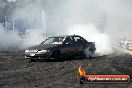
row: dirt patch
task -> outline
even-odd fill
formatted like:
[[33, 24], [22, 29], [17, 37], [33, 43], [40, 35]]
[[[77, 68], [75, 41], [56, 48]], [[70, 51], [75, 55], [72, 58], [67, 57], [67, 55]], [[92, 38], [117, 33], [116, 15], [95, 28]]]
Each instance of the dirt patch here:
[[79, 87], [88, 88], [132, 88], [132, 84], [131, 83], [129, 84], [85, 84], [81, 85], [77, 83], [76, 76], [76, 72], [77, 68], [81, 65], [85, 68], [87, 74], [127, 74], [131, 75], [132, 73], [132, 56], [128, 55], [122, 55], [114, 56], [116, 55], [97, 57], [99, 58], [87, 59], [83, 59], [85, 60], [80, 59], [76, 60], [77, 59], [72, 59], [53, 62], [50, 62], [40, 61], [33, 63], [28, 61], [30, 60], [24, 60], [24, 54], [22, 53], [1, 53], [0, 56], [0, 88], [49, 88], [47, 87], [54, 88], [81, 88]]

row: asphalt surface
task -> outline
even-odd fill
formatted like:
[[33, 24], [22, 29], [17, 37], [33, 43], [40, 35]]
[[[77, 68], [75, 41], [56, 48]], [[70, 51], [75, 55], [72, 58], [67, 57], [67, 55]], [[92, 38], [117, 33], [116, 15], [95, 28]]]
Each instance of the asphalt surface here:
[[47, 62], [45, 61], [29, 62], [29, 60], [24, 59], [24, 54], [22, 53], [0, 53], [0, 88], [132, 88], [132, 84], [131, 82], [127, 84], [124, 83], [120, 84], [87, 84], [89, 83], [81, 84], [77, 83], [76, 76], [77, 68], [81, 65], [83, 66], [86, 71], [87, 74], [129, 74], [131, 77], [132, 75], [132, 56], [124, 54], [125, 55], [113, 55], [98, 57], [90, 59], [73, 59], [71, 58], [66, 60]]

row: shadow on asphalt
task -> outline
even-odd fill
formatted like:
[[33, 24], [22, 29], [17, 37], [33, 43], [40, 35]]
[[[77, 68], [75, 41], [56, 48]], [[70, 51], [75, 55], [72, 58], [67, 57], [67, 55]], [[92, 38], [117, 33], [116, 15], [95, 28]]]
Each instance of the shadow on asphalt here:
[[[105, 56], [101, 56], [89, 58], [62, 58], [55, 60], [56, 59], [52, 60], [48, 59], [50, 60], [43, 59], [37, 60], [33, 62], [62, 62], [76, 60], [92, 60], [97, 59], [98, 60], [103, 57], [104, 58], [108, 57], [106, 56], [108, 55], [103, 55]], [[30, 60], [29, 62], [31, 62]]]

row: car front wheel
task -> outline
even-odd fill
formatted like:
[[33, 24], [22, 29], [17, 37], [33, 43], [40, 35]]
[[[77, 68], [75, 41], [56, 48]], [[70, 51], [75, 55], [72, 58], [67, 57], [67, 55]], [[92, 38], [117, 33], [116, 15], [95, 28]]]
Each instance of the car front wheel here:
[[58, 51], [54, 51], [56, 52], [53, 52], [51, 59], [51, 60], [55, 60], [53, 59], [58, 60], [60, 57], [60, 52]]

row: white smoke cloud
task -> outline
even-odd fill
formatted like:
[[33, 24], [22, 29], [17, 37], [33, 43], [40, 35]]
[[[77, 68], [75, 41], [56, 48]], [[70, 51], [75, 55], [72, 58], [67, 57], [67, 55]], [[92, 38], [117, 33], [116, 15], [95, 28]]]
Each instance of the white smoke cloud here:
[[[45, 18], [41, 16], [43, 15], [41, 14], [45, 15], [44, 14], [43, 12], [42, 14], [42, 9], [44, 13], [44, 10], [41, 7], [43, 6], [39, 6], [35, 4], [37, 3], [32, 3], [27, 5], [22, 8], [17, 8], [15, 9], [13, 14], [10, 15], [12, 16], [11, 21], [13, 18], [15, 26], [18, 22], [20, 27], [21, 25], [23, 29], [23, 32], [24, 30], [26, 35], [20, 36], [19, 37], [19, 33], [20, 31], [15, 30], [18, 28], [15, 28], [14, 32], [13, 30], [9, 30], [5, 28], [0, 24], [0, 43], [1, 41], [0, 47], [0, 51], [16, 51], [23, 50], [29, 47], [33, 46], [37, 44], [39, 44], [43, 41], [44, 41], [46, 36], [45, 35], [45, 20], [44, 22]], [[28, 26], [27, 30], [26, 28], [25, 30], [26, 26]], [[12, 1], [14, 0], [10, 0], [8, 1]], [[20, 23], [17, 21], [21, 21]], [[18, 30], [20, 30], [19, 28]]]
[[46, 25], [45, 24], [45, 14], [43, 8], [42, 10], [42, 6], [37, 5], [37, 3], [33, 3], [29, 4], [25, 6], [22, 8], [17, 8], [14, 12], [13, 16], [12, 17], [16, 20], [18, 21], [19, 19], [21, 22], [25, 22], [27, 24], [22, 26], [26, 26], [24, 30], [25, 30], [25, 34], [23, 39], [22, 37], [23, 43], [22, 41], [22, 46], [23, 48], [27, 48], [33, 46], [37, 44], [39, 44], [43, 41], [44, 41], [46, 37], [45, 32]]
[[17, 0], [6, 0], [10, 2], [15, 2]]
[[36, 45], [40, 44], [43, 40], [44, 41], [46, 36], [45, 35], [43, 30], [41, 29], [31, 29], [33, 30], [29, 30], [27, 33], [27, 37], [26, 35], [25, 38], [23, 41], [23, 47], [26, 48]]
[[0, 51], [10, 51], [8, 50], [13, 51], [21, 50], [22, 49], [21, 46], [22, 41], [17, 32], [10, 31], [5, 29], [2, 25], [1, 23], [0, 26]]
[[68, 34], [73, 34], [80, 35], [86, 39], [90, 42], [95, 42], [96, 48], [96, 52], [94, 52], [98, 55], [106, 55], [114, 53], [113, 52], [112, 45], [111, 44], [111, 40], [109, 35], [105, 33], [101, 33], [95, 26], [96, 25], [89, 23], [91, 24], [76, 24], [69, 27]]
[[[56, 4], [54, 7], [56, 6], [56, 8], [50, 8], [51, 1], [50, 4], [46, 6], [49, 6], [49, 8], [47, 12], [50, 11], [50, 15], [49, 13], [47, 13], [49, 18], [53, 18], [52, 19], [48, 19], [49, 24], [48, 22], [49, 29], [47, 30], [52, 31], [58, 30], [61, 32], [68, 29], [69, 25], [80, 23], [82, 24], [93, 23], [102, 33], [102, 31], [108, 33], [112, 38], [113, 39], [119, 39], [125, 37], [128, 39], [132, 40], [131, 35], [132, 30], [131, 24], [132, 26], [132, 9], [131, 11], [132, 5], [132, 1], [130, 0], [66, 0], [68, 1], [63, 0], [59, 1], [59, 0], [57, 1], [61, 4]], [[52, 4], [54, 3], [56, 2], [52, 2]], [[53, 30], [54, 29], [56, 30]]]

